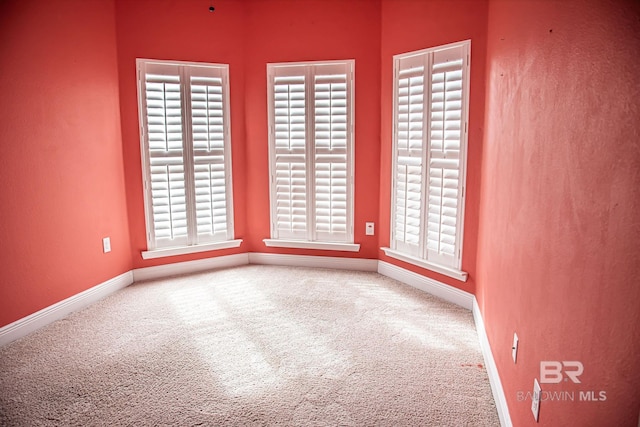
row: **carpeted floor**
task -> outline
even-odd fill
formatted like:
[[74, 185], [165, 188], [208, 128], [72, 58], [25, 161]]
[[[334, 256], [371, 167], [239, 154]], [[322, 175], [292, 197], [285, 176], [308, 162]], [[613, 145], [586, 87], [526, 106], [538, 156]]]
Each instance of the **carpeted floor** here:
[[374, 273], [253, 265], [135, 284], [87, 308], [0, 349], [0, 426], [57, 425], [213, 425], [236, 426], [270, 425], [325, 426], [499, 426], [498, 420], [471, 312]]

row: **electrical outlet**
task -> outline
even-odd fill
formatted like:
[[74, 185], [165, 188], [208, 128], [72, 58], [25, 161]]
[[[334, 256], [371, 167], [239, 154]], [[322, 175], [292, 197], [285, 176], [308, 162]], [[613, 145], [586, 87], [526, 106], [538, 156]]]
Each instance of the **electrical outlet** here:
[[374, 222], [366, 222], [366, 235], [374, 235]]
[[111, 246], [110, 239], [109, 237], [105, 237], [104, 239], [103, 237], [103, 252], [106, 253], [110, 252], [111, 250]]
[[515, 364], [517, 361], [517, 356], [518, 344], [519, 340], [517, 335], [515, 332], [514, 335], [512, 347], [512, 357]]
[[531, 409], [535, 420], [538, 422], [538, 419], [540, 407], [541, 389], [537, 379], [534, 379], [534, 384]]

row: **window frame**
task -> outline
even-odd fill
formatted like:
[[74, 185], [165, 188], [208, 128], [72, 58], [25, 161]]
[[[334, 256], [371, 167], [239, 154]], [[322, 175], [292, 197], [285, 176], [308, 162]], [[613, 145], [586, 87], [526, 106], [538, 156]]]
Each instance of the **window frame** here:
[[[224, 64], [136, 58], [137, 90], [144, 207], [145, 211], [145, 227], [147, 250], [140, 253], [146, 259], [238, 247], [243, 240], [234, 238], [233, 192], [229, 89], [229, 64]], [[174, 245], [158, 242], [155, 229], [151, 180], [151, 159], [148, 126], [146, 115], [147, 105], [146, 70], [150, 67], [154, 69], [177, 69], [180, 77], [180, 93], [183, 173], [184, 177], [187, 235], [182, 241]], [[193, 131], [193, 120], [190, 82], [186, 79], [196, 76], [211, 77], [204, 69], [219, 72], [222, 85], [223, 155], [225, 190], [226, 232], [223, 238], [217, 237], [199, 239], [198, 234], [195, 166], [196, 164]]]
[[[390, 247], [382, 249], [386, 255], [448, 276], [463, 281], [467, 280], [468, 274], [461, 270], [462, 266], [466, 188], [466, 174], [467, 170], [470, 68], [471, 40], [465, 41], [394, 55], [393, 62], [392, 155], [390, 221]], [[457, 200], [455, 249], [453, 263], [441, 256], [430, 258], [427, 243], [429, 199], [428, 186], [430, 168], [429, 163], [432, 140], [430, 123], [432, 111], [432, 77], [433, 54], [458, 48], [462, 48], [462, 89], [460, 145], [458, 172], [459, 186]], [[396, 203], [398, 188], [397, 178], [399, 165], [398, 128], [400, 72], [409, 68], [400, 68], [400, 61], [405, 61], [410, 64], [420, 62], [424, 64], [424, 87], [422, 104], [424, 117], [421, 130], [424, 136], [420, 156], [422, 164], [420, 198], [419, 244], [411, 251], [405, 243], [396, 239], [397, 226], [396, 217], [398, 207]]]
[[[315, 61], [272, 63], [267, 63], [267, 95], [269, 166], [270, 238], [262, 240], [267, 247], [275, 247], [345, 251], [358, 252], [361, 245], [354, 243], [354, 210], [355, 142], [354, 121], [355, 85], [354, 76], [355, 60]], [[314, 126], [316, 122], [315, 109], [315, 93], [314, 78], [333, 69], [342, 68], [346, 68], [346, 109], [347, 113], [346, 138], [346, 175], [347, 179], [346, 192], [346, 231], [344, 239], [335, 240], [319, 237], [315, 222], [317, 200], [315, 191], [316, 175], [315, 144], [316, 138]], [[277, 225], [276, 154], [276, 134], [275, 77], [289, 77], [305, 75], [305, 174], [306, 234], [305, 238], [280, 235]]]

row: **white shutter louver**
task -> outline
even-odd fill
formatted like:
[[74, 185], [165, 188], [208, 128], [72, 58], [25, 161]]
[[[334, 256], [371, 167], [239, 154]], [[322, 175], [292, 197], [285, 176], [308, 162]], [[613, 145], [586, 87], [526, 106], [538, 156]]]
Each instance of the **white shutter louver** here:
[[392, 247], [402, 253], [448, 267], [460, 268], [464, 176], [466, 145], [466, 129], [468, 94], [468, 62], [469, 42], [463, 42], [437, 48], [395, 56], [394, 179], [392, 217]]
[[427, 249], [443, 256], [455, 257], [458, 204], [460, 154], [462, 135], [462, 72], [463, 62], [462, 58], [450, 61], [445, 60], [438, 62], [439, 57], [436, 52], [432, 68], [432, 75], [430, 137], [428, 190]]
[[233, 239], [232, 203], [230, 167], [230, 136], [227, 128], [228, 114], [227, 80], [228, 66], [222, 65], [137, 60], [140, 80], [139, 93], [142, 128], [143, 166], [145, 173], [145, 207], [147, 218], [149, 250], [162, 248], [190, 246]]
[[303, 239], [307, 234], [307, 216], [306, 129], [306, 96], [305, 75], [275, 77], [273, 90], [274, 102], [275, 166], [275, 227], [280, 238]]
[[315, 131], [315, 217], [316, 237], [320, 240], [346, 241], [348, 237], [347, 222], [347, 197], [348, 187], [347, 148], [347, 74], [336, 74], [334, 75], [316, 75], [314, 91], [315, 95], [314, 115]]
[[352, 170], [353, 131], [352, 126], [352, 100], [353, 61], [332, 61], [289, 64], [268, 64], [270, 138], [271, 200], [272, 240], [295, 240], [304, 242], [353, 243]]
[[178, 243], [186, 242], [187, 232], [187, 219], [185, 185], [183, 162], [183, 145], [181, 85], [180, 76], [176, 67], [174, 75], [145, 74], [146, 98], [146, 118], [149, 149], [149, 158], [151, 197], [153, 209], [153, 226], [156, 239], [160, 241], [164, 240]]
[[424, 67], [420, 66], [400, 71], [397, 92], [397, 143], [396, 148], [397, 164], [396, 168], [395, 225], [395, 234], [398, 247], [413, 255], [419, 255], [421, 241], [420, 236], [420, 226], [422, 206], [422, 191], [423, 157], [424, 152], [423, 141], [424, 101]]
[[219, 77], [211, 77], [191, 76], [191, 103], [195, 188], [195, 205], [197, 233], [201, 241], [214, 240], [218, 237], [223, 238], [227, 235], [227, 211], [225, 161], [225, 145], [223, 99], [223, 80]]

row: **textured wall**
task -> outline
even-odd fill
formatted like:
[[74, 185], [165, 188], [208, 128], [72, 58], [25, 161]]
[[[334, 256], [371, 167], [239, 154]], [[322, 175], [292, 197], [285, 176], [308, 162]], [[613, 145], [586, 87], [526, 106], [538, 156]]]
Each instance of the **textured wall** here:
[[[540, 425], [637, 426], [640, 405], [638, 359], [640, 348], [640, 288], [638, 282], [640, 259], [640, 119], [638, 101], [640, 94], [640, 48], [638, 3], [615, 1], [492, 1], [489, 8], [487, 66], [487, 100], [478, 261], [478, 286], [477, 295], [515, 426], [534, 424], [530, 399], [518, 400], [517, 391], [532, 392], [534, 378], [539, 377], [540, 360], [581, 361], [585, 368], [580, 383], [542, 384], [543, 392], [575, 392], [575, 401], [543, 401], [540, 410]], [[606, 401], [579, 401], [579, 391], [605, 391]], [[521, 338], [517, 365], [511, 359], [510, 350], [514, 330]]]
[[[0, 327], [129, 270], [131, 266], [124, 189], [120, 125], [113, 2], [65, 1], [52, 2], [19, 0], [0, 2], [0, 142], [0, 237], [0, 268], [3, 274], [0, 289]], [[111, 236], [112, 253], [102, 254], [102, 239]]]

